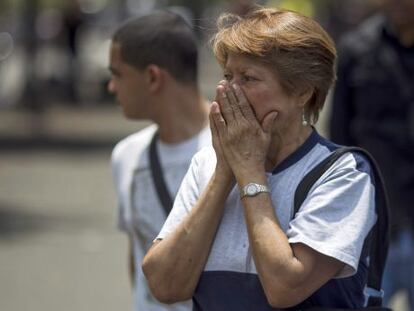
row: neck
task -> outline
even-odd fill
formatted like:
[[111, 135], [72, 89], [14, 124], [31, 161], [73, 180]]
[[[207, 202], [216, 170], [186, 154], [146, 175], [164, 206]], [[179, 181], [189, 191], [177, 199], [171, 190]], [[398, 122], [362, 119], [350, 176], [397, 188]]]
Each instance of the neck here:
[[266, 163], [266, 170], [269, 171], [273, 169], [294, 152], [308, 139], [312, 132], [312, 128], [310, 125], [306, 126], [302, 126], [301, 124], [293, 129], [286, 130], [282, 131], [290, 134], [286, 135], [280, 134], [281, 132], [275, 133], [272, 138], [272, 141], [270, 146]]
[[158, 124], [160, 137], [160, 140], [166, 143], [179, 143], [188, 139], [194, 136], [207, 126], [208, 122], [208, 110], [209, 112], [207, 101], [201, 96], [196, 87], [179, 85], [179, 87], [175, 86], [164, 93], [160, 98], [160, 110], [156, 117], [153, 121]]

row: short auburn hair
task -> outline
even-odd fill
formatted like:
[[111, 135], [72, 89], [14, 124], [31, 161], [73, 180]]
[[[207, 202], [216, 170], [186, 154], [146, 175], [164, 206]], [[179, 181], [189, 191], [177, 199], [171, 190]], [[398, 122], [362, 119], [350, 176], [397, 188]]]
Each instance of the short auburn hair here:
[[242, 54], [253, 58], [270, 65], [278, 77], [283, 88], [287, 94], [292, 95], [308, 90], [312, 90], [312, 95], [305, 108], [306, 115], [316, 122], [329, 90], [336, 78], [335, 68], [336, 52], [333, 40], [317, 22], [310, 18], [293, 11], [273, 8], [258, 8], [243, 17], [232, 14], [222, 14], [217, 21], [218, 30], [211, 40], [213, 51], [217, 60], [223, 68], [226, 64], [229, 53]]

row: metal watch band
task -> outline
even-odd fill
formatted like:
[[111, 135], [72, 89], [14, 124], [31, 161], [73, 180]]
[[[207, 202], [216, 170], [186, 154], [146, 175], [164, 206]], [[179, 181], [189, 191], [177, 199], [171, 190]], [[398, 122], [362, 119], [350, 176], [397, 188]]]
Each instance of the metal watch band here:
[[265, 185], [254, 183], [249, 183], [239, 190], [241, 191], [240, 192], [241, 198], [248, 196], [249, 197], [256, 196], [257, 194], [265, 192], [270, 193], [269, 188]]

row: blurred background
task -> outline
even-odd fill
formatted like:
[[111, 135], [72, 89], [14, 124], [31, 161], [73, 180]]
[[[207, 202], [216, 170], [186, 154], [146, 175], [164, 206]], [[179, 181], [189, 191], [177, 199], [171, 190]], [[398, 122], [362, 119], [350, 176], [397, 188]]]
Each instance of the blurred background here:
[[[243, 14], [254, 4], [288, 7], [314, 17], [324, 26], [336, 41], [343, 35], [377, 10], [378, 0], [284, 0], [257, 1], [189, 0], [0, 0], [0, 311], [40, 310], [129, 310], [131, 305], [130, 290], [126, 266], [127, 237], [115, 230], [115, 212], [116, 204], [109, 165], [110, 153], [115, 143], [123, 137], [142, 128], [148, 123], [126, 121], [105, 88], [109, 79], [108, 64], [109, 39], [116, 26], [129, 17], [144, 14], [154, 9], [167, 7], [181, 13], [193, 23], [200, 41], [200, 82], [203, 93], [211, 100], [221, 73], [210, 52], [207, 41], [215, 26], [215, 19], [222, 11], [231, 11]], [[395, 310], [406, 311], [406, 298], [402, 292], [394, 301]], [[329, 113], [329, 101], [318, 125], [320, 131], [326, 134], [326, 123]]]

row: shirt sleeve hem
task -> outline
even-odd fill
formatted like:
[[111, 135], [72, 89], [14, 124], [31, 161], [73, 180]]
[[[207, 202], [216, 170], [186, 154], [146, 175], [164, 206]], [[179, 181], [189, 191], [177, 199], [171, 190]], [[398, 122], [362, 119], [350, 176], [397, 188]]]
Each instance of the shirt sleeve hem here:
[[342, 251], [335, 249], [330, 248], [323, 244], [312, 240], [302, 235], [296, 235], [296, 236], [289, 238], [289, 243], [293, 244], [294, 243], [302, 243], [313, 249], [318, 252], [327, 256], [332, 257], [344, 263], [345, 265], [343, 269], [334, 278], [343, 278], [348, 277], [354, 275], [357, 271], [358, 263], [358, 259]]

